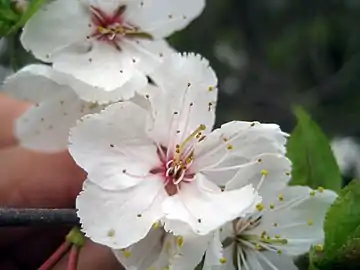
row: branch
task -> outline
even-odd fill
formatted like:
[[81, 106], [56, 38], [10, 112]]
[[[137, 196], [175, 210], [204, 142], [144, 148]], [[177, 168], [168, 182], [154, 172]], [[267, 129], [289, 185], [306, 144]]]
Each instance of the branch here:
[[6, 208], [0, 208], [0, 227], [21, 226], [27, 226], [50, 225], [67, 225], [74, 226], [79, 224], [79, 220], [76, 214], [76, 209], [28, 209]]

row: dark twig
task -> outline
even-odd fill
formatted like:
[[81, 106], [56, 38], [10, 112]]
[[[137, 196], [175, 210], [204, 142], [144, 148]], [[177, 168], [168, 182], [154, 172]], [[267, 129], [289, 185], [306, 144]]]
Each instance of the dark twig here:
[[26, 226], [49, 225], [67, 225], [74, 226], [79, 224], [78, 218], [76, 214], [76, 210], [72, 209], [27, 209], [5, 208], [0, 208], [0, 227], [19, 226]]

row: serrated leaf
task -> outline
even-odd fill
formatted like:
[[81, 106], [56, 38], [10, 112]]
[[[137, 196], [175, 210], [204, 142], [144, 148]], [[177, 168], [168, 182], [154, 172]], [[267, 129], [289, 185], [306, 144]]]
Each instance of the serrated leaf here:
[[326, 216], [324, 227], [325, 235], [325, 241], [324, 250], [321, 262], [319, 263], [321, 266], [349, 264], [350, 265], [356, 265], [360, 266], [357, 261], [359, 261], [360, 249], [360, 182], [355, 180], [341, 191], [338, 198], [330, 208]]
[[342, 181], [341, 174], [330, 146], [329, 141], [321, 129], [301, 107], [296, 107], [294, 110], [298, 123], [291, 135], [287, 145], [287, 153], [293, 164], [292, 178], [291, 185], [306, 185], [315, 188], [321, 186], [327, 189], [333, 190], [336, 192], [340, 191]]

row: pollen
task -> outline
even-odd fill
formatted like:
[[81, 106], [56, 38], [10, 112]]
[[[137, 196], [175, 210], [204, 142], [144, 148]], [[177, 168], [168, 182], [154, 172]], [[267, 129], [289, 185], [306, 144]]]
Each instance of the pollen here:
[[124, 250], [122, 251], [125, 258], [127, 258], [131, 257], [132, 254], [131, 251], [127, 250]]
[[215, 88], [216, 87], [210, 86], [208, 89], [209, 92], [212, 92]]
[[178, 236], [177, 238], [176, 236], [176, 242], [179, 248], [180, 247], [181, 248], [183, 246], [184, 242], [184, 238], [182, 236]]
[[262, 211], [264, 209], [264, 205], [261, 203], [260, 203], [256, 205], [256, 209], [259, 211]]
[[313, 190], [311, 191], [310, 192], [310, 196], [315, 196], [316, 194], [317, 193]]
[[233, 145], [228, 145], [227, 148], [229, 150], [233, 150]]
[[307, 222], [308, 225], [311, 226], [315, 223], [314, 222], [312, 219], [309, 219]]
[[315, 251], [318, 252], [322, 252], [324, 250], [323, 246], [324, 245], [319, 244], [315, 245]]
[[324, 191], [324, 188], [322, 187], [318, 187], [318, 191], [321, 193], [325, 192]]
[[270, 205], [270, 209], [274, 209], [275, 207], [275, 206], [272, 202]]
[[280, 255], [282, 255], [282, 250], [277, 250], [277, 253]]
[[159, 221], [152, 224], [154, 225], [152, 227], [155, 229], [157, 229], [161, 227], [161, 223]]
[[284, 195], [280, 194], [278, 197], [279, 201], [284, 201], [285, 197], [284, 199]]
[[116, 232], [115, 231], [114, 229], [110, 229], [107, 233], [107, 236], [110, 237], [114, 237]]
[[261, 170], [261, 174], [264, 176], [267, 176], [269, 173], [269, 171], [267, 170]]
[[228, 260], [224, 257], [219, 260], [219, 261], [221, 264], [225, 264], [227, 261]]

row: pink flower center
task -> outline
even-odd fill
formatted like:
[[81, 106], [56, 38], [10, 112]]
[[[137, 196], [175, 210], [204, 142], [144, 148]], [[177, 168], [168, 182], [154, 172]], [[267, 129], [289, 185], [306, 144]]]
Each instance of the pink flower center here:
[[111, 15], [107, 14], [103, 11], [97, 7], [91, 6], [91, 16], [92, 22], [95, 28], [91, 36], [98, 40], [106, 42], [114, 46], [120, 50], [118, 42], [125, 38], [135, 38], [152, 39], [152, 36], [150, 34], [143, 32], [137, 27], [129, 23], [124, 20], [124, 15], [126, 11], [126, 6], [121, 6]]
[[206, 129], [204, 125], [200, 125], [195, 131], [180, 144], [176, 144], [174, 152], [170, 153], [169, 148], [158, 147], [158, 152], [160, 159], [162, 162], [162, 166], [151, 170], [151, 173], [156, 174], [161, 174], [164, 180], [164, 185], [165, 189], [169, 196], [173, 196], [179, 192], [181, 188], [181, 185], [190, 183], [190, 182], [194, 181], [195, 173], [191, 170], [191, 166], [194, 160], [194, 148], [196, 144], [200, 141], [206, 137], [201, 132]]

